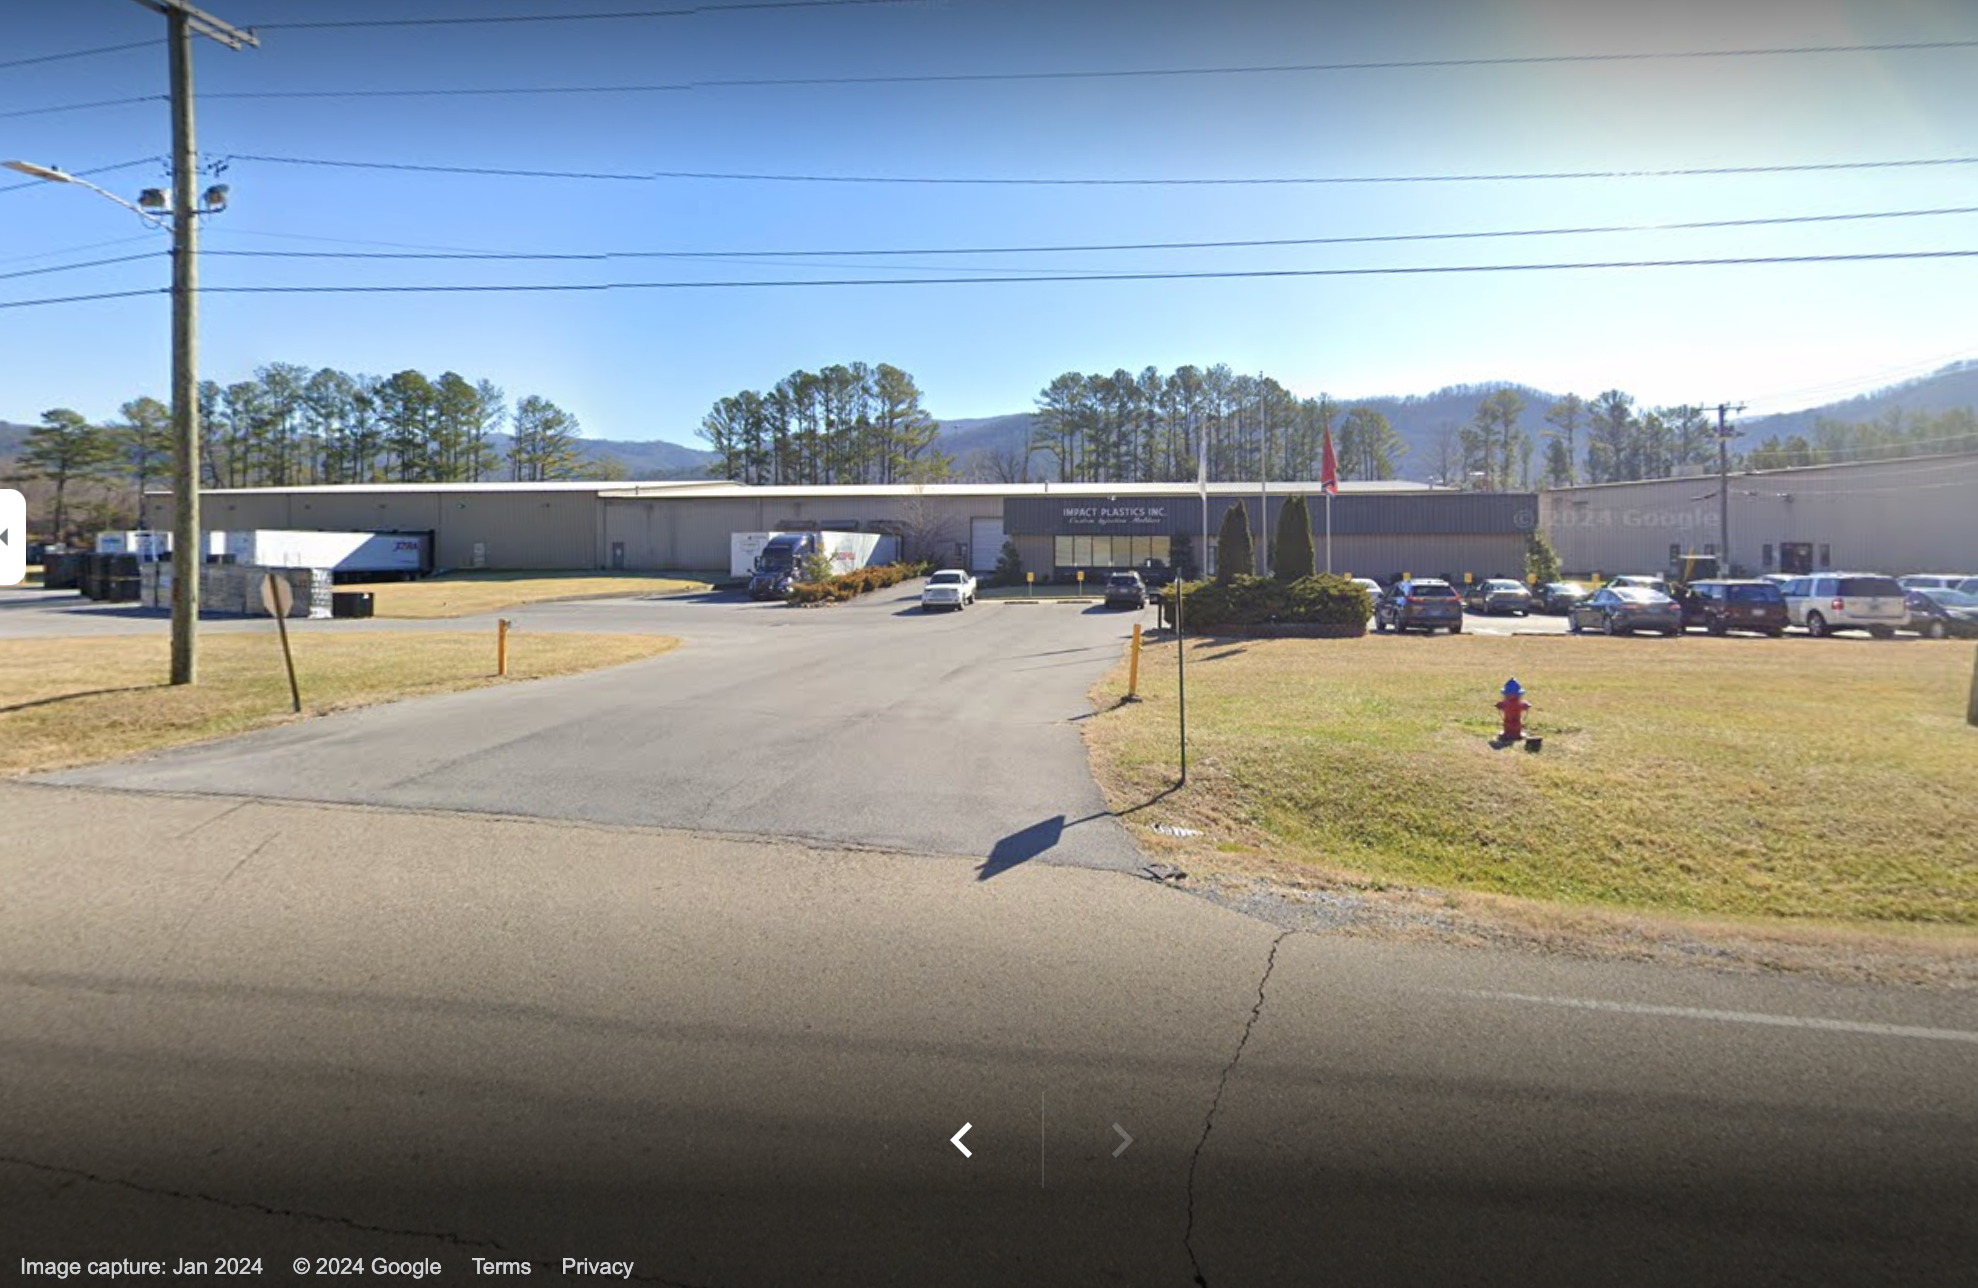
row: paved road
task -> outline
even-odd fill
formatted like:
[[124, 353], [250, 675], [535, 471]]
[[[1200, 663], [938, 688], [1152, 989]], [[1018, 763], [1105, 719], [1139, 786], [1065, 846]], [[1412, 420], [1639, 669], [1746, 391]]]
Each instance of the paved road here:
[[[1146, 879], [1031, 863], [986, 882], [957, 861], [554, 822], [0, 785], [0, 1256], [33, 1258], [260, 1256], [278, 1280], [296, 1256], [437, 1257], [449, 1282], [472, 1274], [472, 1259], [631, 1259], [642, 1281], [684, 1285], [881, 1284], [1948, 1284], [1967, 1281], [1978, 1242], [1978, 1031], [1968, 999], [1286, 934]], [[947, 1142], [967, 1122], [968, 1159]]]
[[988, 604], [932, 617], [919, 612], [913, 587], [828, 609], [801, 611], [730, 596], [557, 604], [512, 612], [523, 635], [538, 629], [634, 629], [682, 636], [687, 647], [653, 662], [530, 685], [372, 708], [139, 761], [63, 774], [57, 781], [75, 784], [464, 810], [813, 839], [973, 857], [988, 875], [1034, 858], [1131, 868], [1140, 862], [1089, 778], [1078, 728], [1091, 682], [1119, 657], [1131, 618], [1085, 604]]
[[1127, 619], [1070, 606], [993, 606], [925, 619], [900, 595], [813, 614], [715, 599], [549, 605], [512, 614], [531, 630], [656, 629], [688, 640], [675, 654], [611, 672], [370, 710], [36, 784], [0, 784], [0, 1258], [261, 1256], [278, 1276], [295, 1256], [437, 1257], [448, 1280], [474, 1273], [472, 1259], [631, 1259], [641, 1280], [682, 1285], [881, 1284], [1957, 1283], [1978, 1263], [1978, 1022], [1969, 998], [1289, 934], [1132, 874], [1133, 853], [1087, 777], [1076, 730], [1087, 686], [1117, 655]]

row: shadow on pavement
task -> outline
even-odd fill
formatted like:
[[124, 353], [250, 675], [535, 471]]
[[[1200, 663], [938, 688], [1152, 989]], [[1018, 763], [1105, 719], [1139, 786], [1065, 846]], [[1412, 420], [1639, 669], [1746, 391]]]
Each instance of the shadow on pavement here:
[[978, 870], [978, 881], [985, 881], [1054, 848], [1061, 838], [1066, 825], [1063, 814], [1059, 814], [1004, 837], [997, 841], [987, 858]]

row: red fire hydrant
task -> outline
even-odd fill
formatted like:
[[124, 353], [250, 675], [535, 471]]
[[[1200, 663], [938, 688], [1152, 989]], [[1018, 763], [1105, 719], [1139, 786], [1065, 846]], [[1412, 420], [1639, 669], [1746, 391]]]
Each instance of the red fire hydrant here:
[[1495, 706], [1503, 715], [1503, 728], [1498, 740], [1501, 745], [1507, 745], [1525, 740], [1522, 724], [1524, 714], [1532, 706], [1522, 698], [1523, 691], [1515, 677], [1508, 680], [1502, 691], [1503, 697]]

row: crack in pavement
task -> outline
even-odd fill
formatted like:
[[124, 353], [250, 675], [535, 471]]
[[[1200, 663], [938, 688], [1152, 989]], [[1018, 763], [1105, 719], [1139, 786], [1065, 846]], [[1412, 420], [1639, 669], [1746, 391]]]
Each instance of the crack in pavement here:
[[[48, 1197], [53, 1201], [71, 1186], [85, 1182], [127, 1190], [147, 1196], [203, 1203], [227, 1209], [280, 1219], [290, 1219], [340, 1227], [357, 1233], [434, 1240], [463, 1249], [483, 1249], [513, 1257], [518, 1252], [493, 1239], [474, 1239], [445, 1231], [409, 1229], [369, 1224], [342, 1217], [296, 1209], [277, 1208], [248, 1200], [229, 1199], [194, 1191], [181, 1191], [9, 1155], [0, 1155], [0, 1167], [9, 1165], [65, 1179], [66, 1184]], [[657, 1284], [665, 1288], [698, 1288], [702, 1286], [652, 1275], [635, 1274], [628, 1276], [632, 1281]], [[548, 1270], [561, 1264], [556, 1258], [523, 1257], [528, 1262]]]
[[1203, 1131], [1190, 1157], [1187, 1178], [1187, 1213], [1184, 1242], [1193, 1274], [1193, 1283], [1202, 1288], [1207, 1288], [1208, 1282], [1203, 1272], [1193, 1242], [1195, 1222], [1196, 1176], [1197, 1167], [1212, 1131], [1216, 1114], [1231, 1077], [1258, 1021], [1265, 1001], [1265, 990], [1274, 970], [1279, 948], [1296, 930], [1282, 930], [1272, 941], [1266, 963], [1257, 987], [1257, 997], [1232, 1057], [1224, 1069], [1205, 1119]]

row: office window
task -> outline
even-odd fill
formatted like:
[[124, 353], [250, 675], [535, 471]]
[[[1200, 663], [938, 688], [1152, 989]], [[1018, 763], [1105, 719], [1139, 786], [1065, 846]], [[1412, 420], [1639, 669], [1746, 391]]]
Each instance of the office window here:
[[1170, 563], [1171, 539], [1167, 536], [1154, 536], [1149, 539], [1149, 546], [1148, 557], [1159, 560], [1164, 564]]
[[1107, 568], [1113, 566], [1113, 552], [1114, 538], [1107, 536], [1091, 537], [1092, 552], [1085, 564], [1096, 568]]
[[1830, 546], [1826, 543], [1821, 543], [1818, 548], [1818, 566], [1822, 569], [1827, 569], [1831, 567]]
[[1761, 546], [1761, 565], [1766, 570], [1771, 570], [1774, 565], [1774, 548], [1772, 544], [1766, 543]]
[[1056, 536], [1054, 540], [1053, 565], [1057, 568], [1069, 567], [1073, 565], [1074, 559], [1073, 538], [1068, 536]]
[[1713, 543], [1706, 543], [1704, 550], [1705, 554], [1714, 556], [1717, 552], [1717, 546]]

